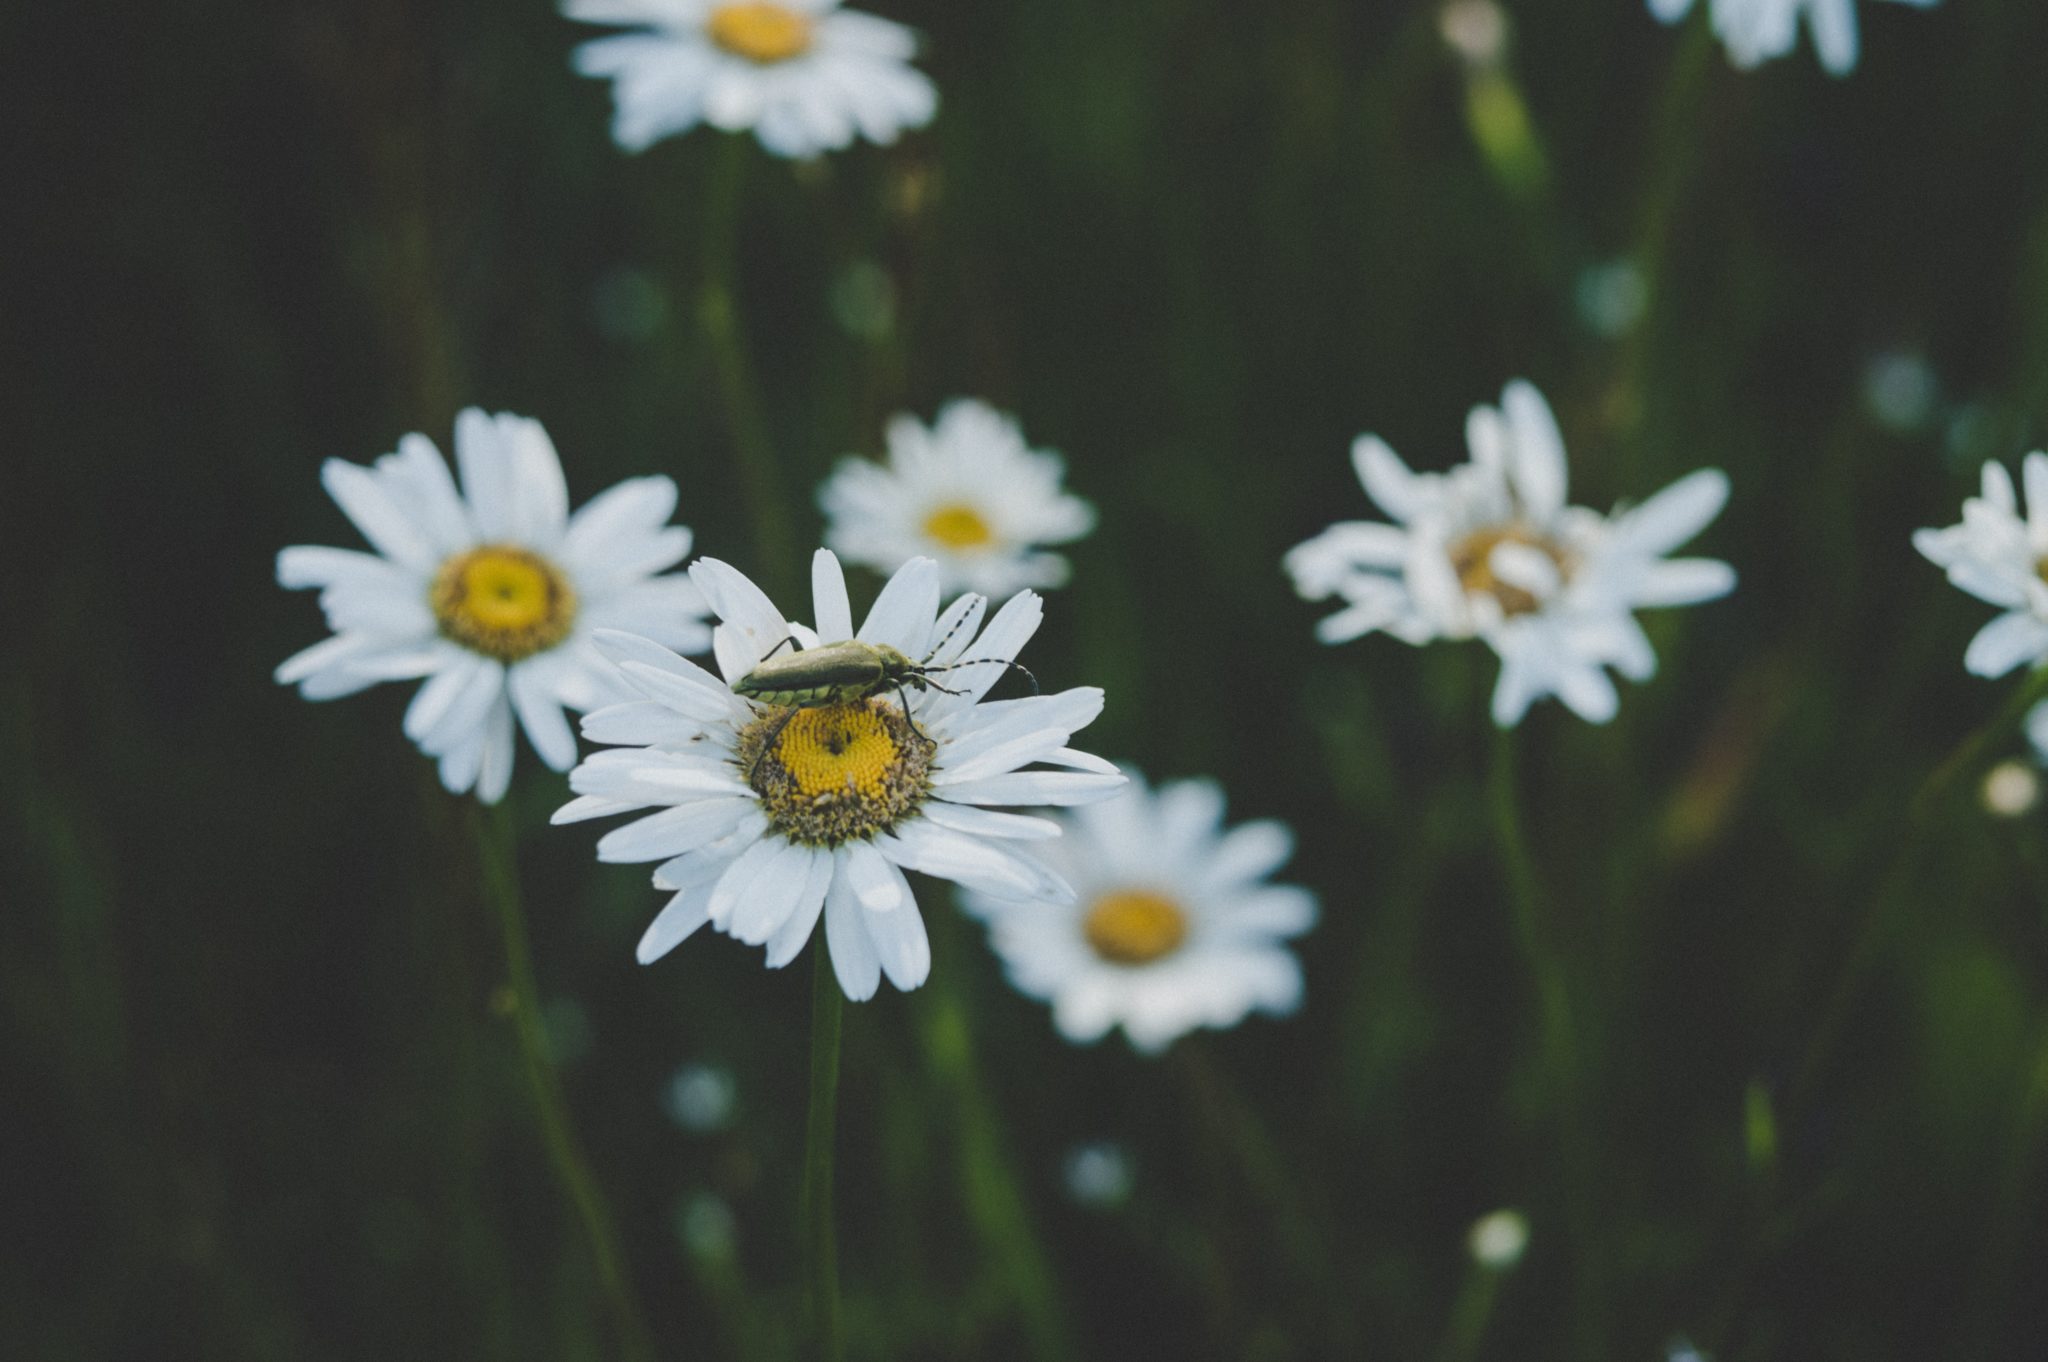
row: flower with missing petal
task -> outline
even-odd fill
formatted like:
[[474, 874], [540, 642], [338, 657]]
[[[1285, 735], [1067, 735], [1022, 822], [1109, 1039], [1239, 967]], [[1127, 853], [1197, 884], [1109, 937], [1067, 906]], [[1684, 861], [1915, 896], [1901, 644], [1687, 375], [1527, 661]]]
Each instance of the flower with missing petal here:
[[594, 39], [576, 49], [575, 66], [582, 75], [613, 78], [616, 107], [613, 134], [620, 147], [633, 152], [704, 123], [727, 132], [753, 131], [764, 148], [780, 157], [803, 158], [846, 147], [858, 137], [886, 146], [904, 130], [924, 127], [935, 116], [937, 97], [931, 81], [909, 64], [918, 44], [912, 31], [898, 24], [840, 7], [840, 0], [749, 0], [741, 4], [711, 0], [563, 0], [564, 16], [589, 23], [634, 26], [636, 31]]
[[[891, 576], [857, 632], [837, 557], [820, 549], [812, 562], [814, 630], [788, 621], [758, 587], [727, 563], [701, 558], [689, 570], [722, 622], [713, 631], [717, 676], [651, 642], [618, 632], [599, 639], [641, 699], [589, 714], [583, 732], [595, 742], [623, 745], [587, 758], [570, 776], [578, 798], [555, 814], [558, 823], [654, 809], [598, 841], [600, 861], [660, 861], [653, 882], [674, 895], [640, 941], [639, 959], [652, 963], [705, 925], [766, 951], [770, 968], [793, 960], [822, 918], [833, 967], [848, 998], [871, 998], [884, 974], [898, 989], [914, 989], [927, 978], [931, 952], [905, 869], [954, 880], [970, 888], [1049, 903], [1071, 901], [1072, 888], [1011, 845], [1058, 836], [1058, 824], [994, 806], [1083, 804], [1113, 795], [1125, 781], [1113, 766], [1067, 745], [1101, 711], [1102, 691], [1088, 687], [994, 702], [983, 700], [1039, 626], [1043, 608], [1035, 593], [1019, 593], [982, 627], [986, 599], [967, 594], [940, 611], [940, 573], [933, 559], [915, 558]], [[849, 641], [896, 652], [925, 673], [876, 692], [795, 708], [746, 700], [733, 689], [768, 658]]]
[[1346, 608], [1320, 622], [1317, 634], [1331, 644], [1379, 630], [1416, 645], [1439, 639], [1483, 638], [1503, 660], [1492, 713], [1502, 728], [1517, 724], [1533, 700], [1552, 694], [1589, 722], [1606, 722], [1619, 706], [1608, 668], [1639, 682], [1655, 674], [1656, 656], [1632, 613], [1637, 607], [1686, 605], [1716, 598], [1733, 589], [1734, 573], [1725, 563], [1704, 559], [1665, 559], [1715, 518], [1728, 496], [1727, 479], [1717, 469], [1694, 472], [1635, 507], [1606, 515], [1567, 503], [1567, 465], [1561, 435], [1547, 403], [1532, 385], [1517, 380], [1507, 385], [1500, 408], [1480, 406], [1467, 419], [1470, 462], [1440, 474], [1413, 474], [1377, 436], [1360, 437], [1351, 453], [1360, 481], [1393, 522], [1341, 522], [1287, 553], [1284, 563], [1305, 599], [1341, 598]]
[[[1833, 76], [1848, 75], [1856, 65], [1860, 46], [1855, 0], [1704, 0], [1710, 21], [1736, 67], [1747, 70], [1790, 53], [1796, 45], [1799, 21], [1804, 18], [1822, 66]], [[1693, 8], [1694, 0], [1648, 0], [1649, 11], [1664, 23], [1677, 23]], [[1894, 0], [1921, 8], [1932, 7], [1939, 0]]]
[[1983, 465], [1980, 496], [1964, 501], [1962, 523], [1945, 528], [1919, 530], [1912, 539], [1916, 549], [1946, 572], [1951, 584], [2005, 612], [1986, 624], [1971, 641], [1963, 660], [1968, 672], [1995, 679], [2024, 664], [2037, 665], [2048, 659], [2048, 452], [2028, 454], [2022, 464], [2026, 506], [2024, 513], [2010, 474], [1994, 461]]
[[1182, 780], [1148, 790], [1141, 776], [1126, 769], [1132, 784], [1114, 798], [1059, 819], [1067, 831], [1036, 854], [1077, 890], [1073, 903], [1056, 907], [974, 887], [965, 898], [968, 910], [988, 922], [994, 946], [1019, 991], [1052, 1002], [1055, 1026], [1072, 1042], [1092, 1042], [1119, 1025], [1139, 1050], [1155, 1053], [1194, 1027], [1232, 1027], [1254, 1010], [1282, 1016], [1298, 1008], [1302, 992], [1301, 970], [1285, 941], [1307, 930], [1317, 918], [1317, 898], [1306, 889], [1265, 882], [1292, 852], [1293, 835], [1277, 821], [1259, 820], [1223, 830], [1224, 795], [1213, 780]]
[[841, 556], [887, 574], [915, 555], [927, 555], [939, 562], [943, 587], [1000, 596], [1025, 588], [1062, 586], [1068, 575], [1067, 559], [1033, 547], [1077, 540], [1094, 528], [1094, 508], [1060, 489], [1064, 466], [1057, 453], [1029, 450], [1015, 420], [974, 399], [959, 399], [945, 406], [930, 429], [906, 414], [889, 424], [887, 464], [848, 457], [820, 489], [819, 501], [829, 521], [825, 542]]
[[689, 652], [710, 642], [703, 601], [687, 577], [658, 575], [688, 555], [690, 530], [666, 524], [677, 503], [677, 487], [668, 477], [643, 477], [618, 484], [571, 515], [559, 456], [537, 420], [471, 408], [458, 415], [454, 441], [461, 490], [432, 440], [415, 432], [370, 468], [331, 458], [321, 472], [325, 487], [375, 552], [299, 545], [280, 552], [276, 576], [286, 588], [317, 588], [332, 635], [280, 665], [275, 677], [313, 700], [337, 698], [385, 681], [426, 678], [404, 715], [404, 733], [437, 761], [446, 788], [496, 803], [506, 791], [513, 763], [515, 718], [546, 765], [565, 771], [577, 761], [576, 743], [562, 709], [587, 710], [618, 698], [612, 666], [590, 644], [596, 629], [624, 628]]

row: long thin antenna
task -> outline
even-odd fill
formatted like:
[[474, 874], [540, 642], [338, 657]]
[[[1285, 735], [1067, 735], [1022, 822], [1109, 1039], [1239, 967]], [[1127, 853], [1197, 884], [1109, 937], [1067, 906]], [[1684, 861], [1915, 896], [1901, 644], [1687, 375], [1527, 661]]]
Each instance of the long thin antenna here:
[[977, 665], [1001, 665], [1024, 674], [1030, 682], [1033, 694], [1037, 695], [1042, 693], [1040, 685], [1034, 674], [1020, 663], [1010, 660], [994, 658], [965, 660], [939, 667], [923, 669], [928, 673], [954, 670]]

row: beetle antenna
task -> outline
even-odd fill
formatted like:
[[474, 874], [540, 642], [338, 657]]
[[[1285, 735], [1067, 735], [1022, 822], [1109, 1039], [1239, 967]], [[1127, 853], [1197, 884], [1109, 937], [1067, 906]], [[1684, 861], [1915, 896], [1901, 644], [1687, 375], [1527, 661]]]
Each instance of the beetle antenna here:
[[926, 655], [924, 662], [937, 655], [960, 629], [974, 612], [970, 610], [962, 611], [960, 616], [948, 630]]
[[1001, 665], [1024, 674], [1031, 685], [1034, 696], [1042, 693], [1038, 680], [1032, 672], [1020, 663], [1011, 660], [996, 658], [984, 658], [967, 660], [950, 664], [940, 667], [925, 669], [929, 672], [948, 671], [978, 665]]
[[773, 657], [784, 648], [795, 645], [796, 640], [793, 634], [785, 637], [765, 654], [761, 657], [761, 661], [765, 661]]

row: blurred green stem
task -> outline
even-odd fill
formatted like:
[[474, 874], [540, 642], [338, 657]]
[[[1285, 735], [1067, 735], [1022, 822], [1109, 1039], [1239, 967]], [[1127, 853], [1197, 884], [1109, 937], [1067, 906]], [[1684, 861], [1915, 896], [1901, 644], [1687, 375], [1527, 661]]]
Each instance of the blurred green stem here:
[[621, 1357], [643, 1362], [653, 1357], [651, 1339], [630, 1285], [614, 1223], [577, 1140], [544, 1030], [518, 879], [515, 830], [506, 806], [472, 806], [472, 823], [479, 846], [485, 891], [498, 916], [506, 959], [507, 979], [496, 1004], [512, 1021], [546, 1150], [562, 1187], [580, 1221], [615, 1320]]
[[1592, 1203], [1596, 1161], [1566, 967], [1547, 934], [1541, 885], [1521, 819], [1514, 731], [1496, 728], [1490, 795], [1496, 837], [1517, 942], [1536, 987], [1539, 1007], [1540, 1069], [1556, 1119], [1556, 1152], [1564, 1169], [1564, 1192], [1576, 1259], [1575, 1267], [1581, 1299], [1572, 1313], [1577, 1334], [1574, 1356], [1586, 1362], [1606, 1356], [1607, 1304], [1597, 1248], [1598, 1221]]
[[1904, 842], [1893, 858], [1860, 935], [1830, 994], [1783, 1105], [1788, 1112], [1802, 1103], [1839, 1040], [1851, 1008], [1869, 972], [1902, 919], [1901, 913], [1935, 840], [1931, 835], [1961, 786], [1981, 774], [1991, 755], [2018, 730], [2028, 710], [2048, 693], [2048, 667], [2031, 673], [2023, 684], [2016, 686], [1996, 714], [1971, 734], [1925, 779], [1908, 806]]
[[[1037, 1240], [1025, 1196], [1003, 1145], [1000, 1124], [977, 1068], [971, 1020], [958, 985], [959, 973], [937, 971], [919, 995], [921, 1032], [928, 1068], [947, 1098], [954, 1122], [959, 1168], [966, 1209], [1006, 1290], [1021, 1314], [1029, 1355], [1041, 1362], [1059, 1362], [1076, 1356], [1053, 1270]], [[927, 916], [937, 958], [956, 957], [960, 925], [948, 909]]]
[[843, 997], [821, 929], [813, 940], [812, 1046], [804, 1182], [801, 1213], [804, 1255], [817, 1355], [828, 1362], [839, 1362], [844, 1349], [841, 1320], [833, 1201], [836, 1107], [843, 1010]]
[[759, 392], [740, 327], [737, 299], [738, 235], [743, 203], [742, 187], [749, 146], [745, 135], [726, 135], [720, 148], [707, 191], [698, 315], [740, 472], [755, 536], [754, 575], [777, 601], [796, 583], [795, 550], [780, 462], [763, 416]]

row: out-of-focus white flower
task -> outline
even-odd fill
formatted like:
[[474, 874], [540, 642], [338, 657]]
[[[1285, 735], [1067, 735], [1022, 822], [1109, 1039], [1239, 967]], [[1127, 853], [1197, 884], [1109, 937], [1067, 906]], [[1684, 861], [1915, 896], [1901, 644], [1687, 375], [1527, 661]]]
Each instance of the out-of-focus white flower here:
[[1077, 1146], [1069, 1151], [1063, 1166], [1064, 1179], [1069, 1196], [1078, 1204], [1095, 1209], [1108, 1209], [1120, 1205], [1129, 1198], [1133, 1180], [1129, 1157], [1121, 1145], [1108, 1141], [1096, 1141]]
[[2024, 664], [2036, 664], [2048, 657], [2048, 491], [2048, 455], [2037, 451], [2026, 456], [2022, 465], [2027, 507], [2024, 515], [2012, 479], [2002, 465], [1988, 461], [1983, 468], [1980, 495], [1964, 502], [1962, 523], [1945, 528], [1920, 530], [1912, 537], [1915, 548], [1945, 571], [1951, 584], [2005, 611], [1976, 634], [1965, 653], [1965, 667], [1976, 675], [1995, 679]]
[[1521, 1212], [1511, 1209], [1502, 1209], [1482, 1217], [1473, 1224], [1468, 1235], [1468, 1249], [1476, 1264], [1493, 1271], [1504, 1271], [1517, 1265], [1526, 1249], [1530, 1233], [1528, 1221]]
[[1061, 491], [1064, 463], [1056, 453], [1029, 449], [1015, 420], [979, 401], [961, 398], [947, 404], [929, 429], [909, 415], [899, 415], [888, 426], [888, 461], [884, 464], [848, 457], [820, 489], [819, 502], [828, 519], [826, 544], [844, 557], [887, 573], [919, 554], [939, 562], [942, 587], [999, 596], [1023, 589], [1057, 587], [1068, 579], [1068, 560], [1034, 546], [1069, 542], [1089, 533], [1096, 517], [1090, 504]]
[[914, 33], [899, 24], [840, 7], [840, 0], [749, 0], [745, 3], [716, 3], [712, 0], [563, 0], [562, 13], [571, 20], [635, 27], [635, 31], [587, 41], [575, 51], [575, 68], [584, 75], [613, 78], [616, 111], [612, 133], [621, 147], [633, 152], [704, 123], [727, 132], [753, 131], [767, 151], [800, 159], [847, 147], [857, 138], [889, 145], [905, 130], [927, 125], [936, 111], [937, 94], [930, 80], [909, 64], [918, 47]]
[[1377, 436], [1359, 438], [1352, 459], [1366, 491], [1393, 522], [1342, 522], [1288, 552], [1284, 563], [1304, 598], [1340, 597], [1346, 607], [1318, 624], [1319, 638], [1335, 644], [1379, 629], [1410, 643], [1478, 637], [1492, 645], [1504, 664], [1493, 698], [1493, 716], [1503, 728], [1517, 724], [1533, 700], [1552, 694], [1589, 722], [1606, 722], [1619, 707], [1608, 667], [1637, 682], [1654, 675], [1657, 660], [1632, 612], [1637, 608], [1699, 603], [1728, 593], [1736, 580], [1729, 565], [1710, 559], [1666, 559], [1716, 517], [1728, 496], [1727, 479], [1716, 469], [1696, 471], [1636, 506], [1607, 515], [1567, 504], [1567, 471], [1562, 439], [1548, 405], [1532, 385], [1508, 383], [1500, 409], [1480, 406], [1467, 421], [1471, 461], [1442, 474], [1413, 474]]
[[[747, 944], [766, 947], [771, 969], [795, 958], [821, 917], [841, 988], [854, 1001], [872, 997], [883, 975], [904, 991], [922, 984], [931, 965], [928, 938], [904, 870], [953, 880], [972, 889], [1050, 903], [1072, 900], [1073, 890], [1055, 874], [1009, 849], [1011, 843], [1059, 836], [1059, 824], [989, 806], [1081, 804], [1114, 795], [1125, 781], [1111, 764], [1066, 746], [1100, 712], [1104, 694], [1094, 687], [982, 704], [1041, 622], [1041, 600], [1029, 591], [1014, 596], [981, 631], [985, 598], [963, 595], [941, 614], [938, 564], [925, 557], [906, 563], [887, 583], [856, 634], [839, 561], [820, 549], [812, 562], [815, 631], [790, 623], [754, 583], [722, 561], [700, 558], [689, 571], [720, 620], [712, 644], [722, 679], [640, 637], [608, 632], [598, 640], [642, 698], [588, 715], [583, 733], [594, 742], [627, 745], [589, 757], [570, 776], [578, 798], [557, 812], [556, 823], [655, 809], [598, 841], [600, 861], [661, 861], [653, 882], [675, 894], [639, 943], [640, 961], [656, 961], [706, 924]], [[900, 688], [837, 702], [790, 707], [744, 699], [733, 687], [793, 642], [808, 650], [857, 639], [944, 675], [943, 682], [909, 674]]]
[[322, 483], [376, 552], [307, 546], [286, 548], [277, 559], [277, 580], [287, 588], [317, 587], [332, 636], [282, 663], [275, 677], [316, 701], [350, 694], [382, 681], [426, 678], [405, 714], [403, 732], [435, 759], [446, 788], [496, 803], [507, 790], [513, 763], [514, 717], [547, 766], [565, 771], [576, 762], [576, 743], [562, 709], [586, 710], [621, 698], [612, 666], [591, 644], [597, 629], [622, 628], [684, 651], [699, 651], [711, 641], [703, 599], [686, 577], [658, 575], [688, 555], [691, 531], [666, 523], [678, 500], [675, 483], [659, 475], [622, 482], [572, 514], [556, 449], [537, 420], [468, 408], [456, 418], [455, 447], [461, 491], [432, 440], [412, 433], [370, 468], [331, 458], [322, 469]]
[[1913, 351], [1897, 350], [1875, 355], [1865, 367], [1862, 388], [1865, 409], [1876, 422], [1892, 431], [1909, 432], [1923, 428], [1933, 416], [1940, 395], [1938, 378], [1924, 355]]
[[682, 1066], [672, 1076], [666, 1089], [664, 1105], [670, 1116], [684, 1129], [697, 1133], [707, 1133], [721, 1129], [730, 1122], [736, 1103], [736, 1086], [731, 1071], [719, 1067], [695, 1063]]
[[[1987, 811], [1998, 817], [2015, 818], [2025, 815], [2038, 804], [2040, 793], [2040, 780], [2035, 768], [2022, 761], [2010, 758], [1994, 766], [1986, 775], [1982, 789], [1982, 800]], [[2043, 757], [2041, 738], [2048, 735], [2048, 700], [2034, 706], [2027, 717], [2027, 729], [2038, 760]]]
[[1301, 968], [1284, 942], [1314, 925], [1318, 902], [1307, 889], [1264, 882], [1292, 854], [1293, 836], [1283, 824], [1265, 819], [1223, 830], [1224, 796], [1213, 780], [1182, 780], [1149, 792], [1140, 776], [1129, 771], [1131, 786], [1114, 798], [1061, 819], [1068, 835], [1041, 848], [1040, 856], [1077, 894], [1066, 906], [1021, 902], [1016, 895], [969, 886], [967, 909], [989, 923], [993, 945], [1019, 991], [1051, 1001], [1057, 1029], [1074, 1042], [1091, 1042], [1120, 1025], [1137, 1049], [1155, 1053], [1192, 1028], [1233, 1026], [1254, 1010], [1283, 1016], [1298, 1007], [1302, 992]]
[[[1859, 54], [1859, 34], [1855, 0], [1704, 0], [1711, 24], [1737, 67], [1746, 70], [1790, 53], [1796, 45], [1799, 23], [1804, 18], [1822, 66], [1832, 75], [1843, 76], [1854, 70]], [[1651, 14], [1668, 24], [1679, 21], [1692, 9], [1694, 0], [1647, 0]], [[1932, 7], [1939, 0], [1894, 0], [1921, 8]]]

